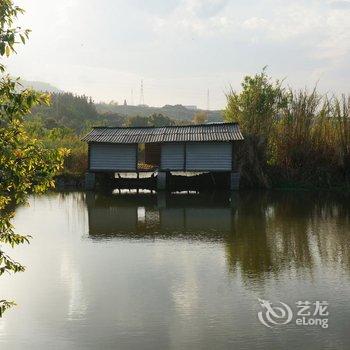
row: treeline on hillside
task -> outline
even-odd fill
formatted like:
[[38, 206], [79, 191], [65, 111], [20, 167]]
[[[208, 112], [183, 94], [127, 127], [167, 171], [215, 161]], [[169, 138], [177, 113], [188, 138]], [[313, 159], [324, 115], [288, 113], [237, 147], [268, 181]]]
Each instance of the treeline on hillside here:
[[87, 147], [85, 143], [81, 141], [81, 137], [90, 130], [92, 126], [116, 126], [135, 127], [140, 126], [165, 126], [181, 124], [181, 122], [156, 113], [146, 117], [137, 116], [123, 116], [116, 113], [98, 113], [95, 105], [91, 98], [84, 96], [75, 95], [71, 93], [53, 93], [51, 96], [51, 101], [50, 105], [43, 105], [33, 108], [31, 114], [26, 117], [25, 128], [31, 137], [41, 140], [47, 148], [51, 149], [66, 148], [70, 150], [70, 155], [66, 158], [64, 172], [70, 175], [79, 175], [84, 173], [87, 167]]
[[310, 92], [306, 90], [296, 91], [285, 89], [279, 81], [274, 82], [266, 75], [265, 71], [252, 77], [248, 76], [243, 80], [241, 93], [230, 91], [227, 95], [228, 102], [224, 115], [226, 120], [239, 122], [245, 137], [245, 142], [240, 146], [239, 155], [243, 185], [247, 187], [345, 187], [349, 188], [350, 178], [350, 96], [330, 97], [319, 95], [316, 88]]
[[108, 114], [102, 115], [97, 112], [95, 105], [91, 98], [84, 95], [81, 96], [70, 93], [53, 93], [51, 96], [51, 102], [49, 106], [40, 106], [36, 107], [32, 110], [32, 114], [29, 120], [31, 121], [42, 122], [43, 126], [48, 129], [63, 127], [71, 129], [78, 134], [82, 133], [93, 125], [111, 125], [115, 126], [120, 125], [124, 122], [124, 118], [117, 115], [112, 115]]
[[81, 96], [70, 93], [53, 93], [51, 96], [51, 102], [49, 106], [40, 106], [36, 107], [32, 110], [32, 114], [28, 118], [28, 123], [38, 126], [41, 124], [44, 129], [51, 130], [55, 128], [70, 128], [74, 133], [79, 134], [86, 132], [93, 126], [163, 126], [184, 124], [191, 121], [177, 120], [166, 116], [160, 113], [153, 113], [146, 116], [141, 116], [137, 114], [132, 114], [127, 116], [113, 112], [98, 112], [95, 104], [92, 99], [84, 95]]
[[120, 115], [127, 116], [134, 116], [147, 117], [153, 114], [161, 114], [172, 119], [178, 120], [184, 123], [193, 120], [196, 113], [205, 112], [207, 116], [207, 120], [210, 122], [217, 122], [222, 121], [222, 115], [220, 110], [214, 110], [206, 111], [198, 109], [193, 109], [187, 108], [182, 105], [166, 105], [162, 107], [152, 107], [144, 105], [120, 105], [117, 103], [112, 101], [111, 103], [100, 103], [96, 104], [97, 111], [101, 113], [116, 113]]

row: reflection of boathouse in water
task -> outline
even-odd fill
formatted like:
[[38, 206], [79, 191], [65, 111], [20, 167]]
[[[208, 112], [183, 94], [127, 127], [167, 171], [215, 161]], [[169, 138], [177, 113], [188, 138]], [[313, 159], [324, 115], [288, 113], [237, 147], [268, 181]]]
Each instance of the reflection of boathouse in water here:
[[87, 193], [87, 200], [89, 220], [89, 235], [96, 238], [105, 236], [131, 233], [134, 235], [146, 236], [159, 232], [169, 235], [180, 235], [193, 232], [200, 235], [201, 231], [205, 231], [207, 235], [211, 230], [217, 232], [230, 232], [232, 228], [231, 223], [232, 221], [233, 209], [230, 204], [230, 195], [216, 197], [214, 196], [204, 196], [200, 194], [174, 194], [161, 192], [157, 194], [147, 193], [131, 194], [127, 193], [110, 196], [105, 196], [92, 193]]
[[[95, 187], [95, 179], [97, 175], [104, 182], [112, 179], [115, 188], [125, 188], [120, 180], [121, 174], [130, 173], [136, 174], [137, 180], [128, 180], [126, 188], [141, 188], [139, 184], [143, 182], [160, 190], [172, 187], [171, 175], [208, 174], [204, 179], [212, 179], [205, 185], [216, 187], [222, 185], [222, 179], [226, 179], [227, 187], [234, 190], [239, 188], [239, 175], [236, 157], [238, 144], [244, 139], [237, 123], [215, 123], [210, 124], [181, 126], [151, 127], [96, 127], [82, 139], [88, 143], [89, 155], [88, 173], [86, 179], [87, 187], [91, 188]], [[151, 180], [140, 180], [139, 175], [146, 172], [152, 173]], [[118, 178], [114, 179], [117, 172]], [[187, 180], [187, 185], [191, 183]]]
[[[307, 197], [302, 193], [260, 192], [243, 193], [235, 192], [230, 194], [219, 192], [214, 193], [172, 194], [163, 192], [153, 193], [118, 193], [114, 195], [106, 195], [88, 192], [84, 196], [88, 212], [89, 238], [95, 241], [106, 239], [136, 240], [140, 239], [153, 240], [184, 240], [217, 244], [222, 244], [228, 268], [231, 272], [239, 271], [247, 283], [262, 280], [271, 274], [277, 276], [293, 267], [295, 273], [311, 274], [318, 261], [324, 264], [332, 264], [338, 261], [350, 271], [350, 255], [348, 245], [344, 244], [349, 233], [350, 217], [350, 208], [348, 198], [340, 199], [324, 193], [309, 193]], [[315, 212], [319, 215], [316, 220]]]

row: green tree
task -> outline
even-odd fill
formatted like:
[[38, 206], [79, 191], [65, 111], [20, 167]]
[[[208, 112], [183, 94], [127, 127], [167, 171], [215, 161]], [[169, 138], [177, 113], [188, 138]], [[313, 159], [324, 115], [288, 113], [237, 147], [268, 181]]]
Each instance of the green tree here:
[[[36, 105], [49, 103], [49, 95], [41, 94], [32, 90], [18, 88], [18, 79], [13, 81], [5, 72], [5, 67], [1, 61], [0, 66], [1, 75], [0, 86], [0, 243], [12, 246], [29, 242], [29, 237], [16, 233], [11, 223], [14, 213], [15, 206], [26, 201], [27, 195], [32, 192], [40, 193], [54, 186], [53, 177], [58, 170], [62, 167], [64, 156], [67, 152], [63, 150], [48, 150], [38, 141], [28, 136], [24, 127], [24, 116], [28, 115], [32, 107]], [[0, 57], [9, 56], [15, 51], [15, 45], [20, 41], [24, 44], [30, 31], [26, 30], [22, 31], [20, 27], [14, 26], [14, 21], [19, 14], [23, 13], [22, 9], [14, 5], [12, 0], [1, 0], [0, 5]], [[0, 252], [0, 275], [6, 272], [13, 273], [23, 271], [24, 267], [19, 262], [15, 261], [1, 249]], [[0, 317], [6, 309], [14, 304], [5, 300], [0, 300]]]
[[79, 133], [83, 131], [87, 121], [91, 121], [94, 125], [99, 123], [99, 117], [92, 99], [84, 95], [80, 96], [64, 92], [66, 93], [55, 93], [51, 94], [51, 101], [50, 105], [39, 105], [34, 107], [32, 111], [33, 115], [41, 115], [45, 125], [48, 123], [48, 129], [52, 128], [49, 124], [53, 125], [53, 120], [56, 124], [56, 127], [61, 125], [72, 129]]
[[43, 124], [43, 125], [45, 128], [50, 130], [56, 128], [60, 126], [58, 122], [53, 118], [46, 118], [48, 119], [44, 119]]
[[128, 117], [126, 121], [125, 126], [130, 127], [143, 127], [148, 126], [148, 118], [139, 116], [135, 116], [133, 117]]
[[154, 113], [148, 117], [148, 125], [151, 126], [159, 127], [164, 126], [170, 126], [175, 125], [175, 121], [166, 116], [160, 113]]
[[195, 113], [192, 119], [192, 122], [195, 124], [203, 124], [207, 122], [208, 118], [208, 117], [207, 113], [203, 111], [200, 111]]
[[224, 117], [226, 121], [239, 123], [242, 130], [245, 134], [262, 136], [267, 138], [273, 129], [273, 123], [281, 108], [285, 106], [287, 102], [285, 93], [280, 81], [272, 82], [266, 73], [265, 67], [262, 72], [252, 77], [247, 75], [242, 82], [242, 91], [238, 93], [232, 89], [227, 95], [227, 105], [224, 111]]
[[274, 121], [278, 119], [279, 112], [287, 103], [287, 98], [280, 81], [272, 82], [270, 78], [268, 77], [264, 68], [262, 72], [252, 77], [246, 76], [242, 84], [242, 91], [239, 93], [232, 90], [227, 94], [227, 105], [224, 111], [224, 119], [229, 122], [237, 122], [239, 123], [245, 137], [245, 142], [239, 153], [239, 162], [242, 167], [242, 172], [243, 178], [247, 180], [247, 185], [268, 187], [269, 183], [266, 171], [266, 166], [269, 160], [270, 152], [273, 148], [271, 136], [274, 131]]

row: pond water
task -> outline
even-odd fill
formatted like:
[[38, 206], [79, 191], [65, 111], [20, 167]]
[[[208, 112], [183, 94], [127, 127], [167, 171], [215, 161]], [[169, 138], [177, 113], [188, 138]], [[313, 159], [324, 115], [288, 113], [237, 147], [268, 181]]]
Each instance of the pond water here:
[[[348, 198], [329, 194], [271, 192], [267, 193], [243, 192], [232, 195], [219, 193], [199, 194], [185, 194], [125, 193], [105, 194], [75, 192], [71, 193], [53, 193], [43, 196], [30, 198], [30, 206], [18, 208], [15, 219], [15, 226], [19, 232], [33, 235], [30, 246], [19, 247], [8, 252], [27, 266], [26, 273], [0, 277], [0, 298], [15, 300], [18, 305], [5, 313], [0, 322], [0, 349], [237, 349], [350, 349], [350, 202]], [[312, 303], [303, 311], [299, 301]], [[323, 328], [320, 323], [314, 325], [315, 319], [326, 320]], [[308, 314], [302, 322], [300, 313]], [[271, 301], [271, 306], [266, 301], [263, 308], [261, 300]]]

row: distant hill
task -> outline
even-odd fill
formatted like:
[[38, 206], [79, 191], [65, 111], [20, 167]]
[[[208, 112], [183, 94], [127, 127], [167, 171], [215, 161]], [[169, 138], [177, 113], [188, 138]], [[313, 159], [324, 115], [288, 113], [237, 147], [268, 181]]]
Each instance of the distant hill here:
[[[166, 105], [162, 107], [136, 106], [122, 105], [102, 103], [96, 104], [96, 108], [99, 113], [118, 113], [119, 115], [130, 116], [136, 116], [147, 117], [155, 113], [159, 113], [170, 118], [183, 121], [184, 120], [191, 120], [196, 113], [202, 111], [199, 109], [189, 109], [181, 105]], [[208, 122], [215, 122], [222, 121], [221, 111], [208, 111]]]
[[[101, 115], [111, 121], [112, 116], [118, 116], [118, 124], [127, 117], [132, 117], [137, 116], [144, 117], [148, 117], [153, 114], [161, 114], [166, 117], [182, 122], [186, 122], [192, 120], [194, 115], [203, 110], [187, 108], [182, 105], [166, 105], [162, 107], [152, 107], [144, 105], [133, 106], [129, 105], [119, 105], [115, 103], [95, 103], [95, 114]], [[78, 114], [86, 112], [85, 105], [80, 103], [82, 99], [90, 100], [84, 96], [78, 96], [64, 91], [48, 83], [39, 81], [34, 81], [20, 80], [20, 82], [24, 88], [32, 88], [39, 91], [48, 92], [55, 94], [63, 94], [63, 96], [53, 96], [53, 105], [55, 105], [55, 100], [60, 100], [59, 104], [74, 104], [74, 109]], [[217, 110], [207, 111], [208, 118], [208, 122], [219, 122], [223, 120], [221, 111]], [[55, 109], [52, 105], [52, 111], [48, 113], [48, 109], [45, 114], [50, 114], [51, 116], [55, 114]], [[84, 119], [90, 119], [91, 115], [88, 113]], [[64, 118], [70, 114], [66, 109]], [[77, 98], [73, 98], [75, 95]], [[91, 101], [89, 103], [91, 106]]]
[[53, 93], [61, 93], [64, 91], [48, 83], [39, 81], [32, 81], [22, 80], [21, 78], [20, 83], [25, 88], [31, 88], [38, 91]]
[[[31, 88], [38, 91], [49, 92], [53, 94], [51, 103], [51, 107], [40, 107], [33, 109], [37, 113], [41, 113], [44, 118], [52, 118], [66, 126], [79, 130], [83, 128], [86, 120], [97, 124], [106, 123], [112, 125], [121, 125], [125, 123], [127, 117], [133, 117], [138, 116], [147, 118], [153, 114], [161, 114], [166, 117], [182, 123], [192, 120], [194, 115], [203, 110], [188, 108], [182, 105], [166, 105], [162, 107], [152, 107], [144, 105], [135, 106], [121, 105], [114, 103], [95, 103], [89, 98], [85, 96], [80, 96], [61, 90], [55, 86], [41, 81], [30, 81], [21, 79], [20, 82], [24, 88]], [[221, 111], [208, 111], [208, 122], [220, 122], [223, 120]]]

